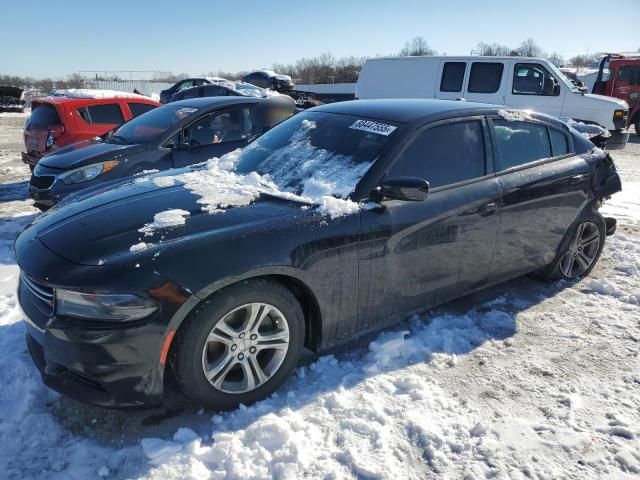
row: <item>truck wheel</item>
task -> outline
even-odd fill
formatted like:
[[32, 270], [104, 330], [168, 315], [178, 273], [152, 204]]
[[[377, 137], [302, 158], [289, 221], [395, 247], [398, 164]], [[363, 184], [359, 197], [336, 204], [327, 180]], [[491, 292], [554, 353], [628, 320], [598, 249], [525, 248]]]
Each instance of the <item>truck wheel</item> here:
[[177, 381], [186, 395], [201, 406], [217, 410], [227, 410], [236, 408], [241, 404], [247, 405], [267, 397], [287, 379], [296, 366], [302, 351], [305, 334], [305, 324], [302, 310], [295, 296], [285, 287], [272, 281], [258, 280], [234, 285], [219, 291], [202, 304], [178, 333], [175, 348], [174, 367]]
[[596, 213], [592, 213], [580, 219], [569, 231], [563, 242], [556, 258], [550, 267], [546, 276], [547, 280], [556, 280], [561, 279], [574, 280], [588, 275], [598, 262], [604, 246], [606, 234], [606, 223], [602, 216]]

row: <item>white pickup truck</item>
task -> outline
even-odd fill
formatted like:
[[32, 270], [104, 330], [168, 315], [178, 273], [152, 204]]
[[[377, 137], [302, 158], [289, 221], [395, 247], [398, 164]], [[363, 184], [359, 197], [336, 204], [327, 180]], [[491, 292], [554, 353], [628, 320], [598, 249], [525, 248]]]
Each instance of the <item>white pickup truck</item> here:
[[596, 124], [608, 129], [611, 135], [607, 142], [607, 149], [624, 149], [630, 135], [626, 128], [629, 106], [625, 101], [610, 97], [583, 93], [574, 85], [552, 64], [545, 59], [524, 57], [423, 57], [404, 57], [377, 58], [367, 60], [359, 76], [356, 88], [356, 99], [413, 98], [462, 99], [511, 107], [528, 109], [589, 124]]

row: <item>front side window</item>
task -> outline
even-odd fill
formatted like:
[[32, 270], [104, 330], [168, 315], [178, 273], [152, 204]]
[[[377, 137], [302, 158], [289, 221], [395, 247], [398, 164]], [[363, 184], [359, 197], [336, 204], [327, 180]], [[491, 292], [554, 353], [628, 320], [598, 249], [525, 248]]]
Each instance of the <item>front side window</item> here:
[[462, 88], [466, 66], [466, 62], [445, 62], [443, 69], [440, 87], [440, 91], [445, 92], [460, 92]]
[[514, 75], [513, 80], [512, 93], [518, 95], [531, 95], [552, 96], [557, 95], [560, 91], [554, 91], [555, 79], [545, 68], [538, 64], [531, 64], [517, 63], [514, 68]]
[[493, 93], [497, 92], [500, 86], [504, 67], [503, 63], [478, 62], [474, 62], [471, 68], [468, 88], [468, 92], [473, 93]]
[[192, 80], [186, 80], [179, 84], [177, 91], [180, 91], [195, 86], [194, 81]]
[[[116, 104], [111, 104], [95, 105], [87, 107], [88, 117], [90, 124], [120, 124], [124, 123], [124, 118], [119, 104], [115, 103]], [[85, 120], [87, 119], [81, 114]]]
[[547, 127], [543, 125], [527, 122], [500, 120], [493, 120], [499, 153], [499, 161], [497, 166], [497, 170], [504, 170], [522, 165], [538, 160], [552, 157]]
[[241, 107], [207, 115], [185, 128], [183, 136], [184, 141], [188, 142], [193, 147], [203, 146], [212, 144], [238, 141], [247, 139], [253, 136], [253, 125], [251, 121], [250, 111], [250, 107]]
[[480, 177], [485, 175], [485, 153], [481, 121], [474, 120], [447, 124], [430, 128], [419, 135], [402, 153], [389, 172], [388, 178], [407, 176], [418, 177], [428, 181], [431, 188], [443, 186]]
[[631, 85], [640, 85], [640, 67], [628, 66], [623, 66], [619, 69], [618, 78], [619, 80], [628, 82], [630, 86]]

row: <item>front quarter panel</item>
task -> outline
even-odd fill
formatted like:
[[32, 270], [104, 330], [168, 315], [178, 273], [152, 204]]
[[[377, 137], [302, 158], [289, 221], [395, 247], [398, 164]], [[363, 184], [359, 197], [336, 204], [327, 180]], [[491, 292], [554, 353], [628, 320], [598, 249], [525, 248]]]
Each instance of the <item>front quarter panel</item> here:
[[[311, 206], [300, 210], [295, 214], [253, 222], [250, 227], [232, 228], [221, 228], [207, 233], [165, 244], [148, 258], [154, 270], [188, 289], [201, 300], [229, 285], [244, 280], [261, 276], [274, 275], [289, 277], [301, 282], [311, 291], [317, 302], [322, 320], [320, 339], [314, 339], [322, 348], [338, 340], [341, 331], [349, 331], [341, 326], [356, 322], [357, 304], [357, 264], [359, 215], [355, 214], [332, 219], [319, 213]], [[173, 319], [169, 329], [177, 329], [189, 311], [183, 311]], [[261, 216], [259, 209], [255, 212], [256, 218]]]

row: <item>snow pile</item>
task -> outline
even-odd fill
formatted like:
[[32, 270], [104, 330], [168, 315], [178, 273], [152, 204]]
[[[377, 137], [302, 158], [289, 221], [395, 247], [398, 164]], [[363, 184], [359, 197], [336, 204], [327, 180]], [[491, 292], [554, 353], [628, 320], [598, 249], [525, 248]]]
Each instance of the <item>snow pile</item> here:
[[142, 98], [149, 99], [149, 97], [137, 94], [113, 90], [83, 89], [64, 89], [60, 90], [55, 90], [52, 96], [64, 96], [69, 98], [84, 99], [95, 99], [118, 98]]
[[510, 110], [500, 109], [497, 114], [502, 118], [508, 121], [526, 121], [531, 119], [531, 110]]
[[151, 247], [153, 245], [152, 244], [144, 242], [140, 242], [140, 243], [132, 245], [129, 250], [131, 251], [129, 252], [139, 252]]
[[190, 212], [180, 209], [172, 209], [155, 214], [153, 223], [150, 223], [139, 229], [138, 231], [148, 236], [152, 235], [157, 230], [184, 225], [186, 217], [190, 216]]
[[[310, 130], [317, 128], [314, 121], [305, 120], [288, 145], [273, 152], [261, 163], [260, 168], [268, 173], [261, 175], [255, 172], [244, 174], [235, 172], [244, 152], [250, 154], [252, 149], [259, 148], [254, 142], [242, 150], [236, 150], [221, 157], [209, 160], [204, 168], [172, 176], [165, 175], [153, 178], [153, 182], [159, 187], [169, 187], [179, 183], [199, 197], [198, 203], [202, 205], [202, 209], [209, 213], [220, 213], [229, 208], [245, 206], [256, 200], [262, 193], [310, 205], [316, 205], [319, 212], [334, 218], [359, 212], [361, 205], [348, 199], [356, 184], [372, 164], [367, 162], [354, 164], [349, 157], [312, 146], [308, 136]], [[147, 224], [139, 231], [152, 232], [155, 228]], [[162, 215], [170, 213], [161, 211]]]

